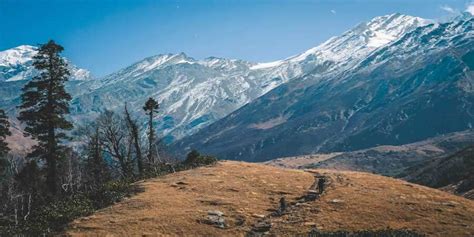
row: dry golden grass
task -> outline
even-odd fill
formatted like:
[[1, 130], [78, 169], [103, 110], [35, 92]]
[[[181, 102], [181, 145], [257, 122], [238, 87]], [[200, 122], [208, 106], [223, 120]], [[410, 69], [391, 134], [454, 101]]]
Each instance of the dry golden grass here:
[[[272, 233], [279, 235], [285, 234], [308, 233], [311, 229], [313, 224], [325, 231], [347, 230], [352, 231], [358, 230], [397, 229], [408, 229], [431, 236], [474, 236], [474, 202], [470, 200], [438, 190], [391, 178], [366, 173], [345, 171], [323, 170], [315, 170], [314, 173], [329, 177], [331, 184], [320, 199], [309, 205], [303, 205], [295, 211], [274, 220], [274, 225]], [[288, 222], [297, 222], [292, 224]]]
[[[71, 226], [67, 234], [76, 235], [95, 235], [102, 236], [108, 234], [119, 236], [142, 235], [195, 235], [202, 236], [243, 235], [258, 218], [253, 215], [264, 215], [269, 213], [268, 209], [274, 208], [277, 204], [281, 195], [285, 195], [291, 199], [295, 199], [304, 193], [314, 180], [312, 175], [298, 170], [287, 170], [261, 165], [237, 162], [222, 162], [215, 166], [202, 168], [169, 175], [163, 178], [149, 180], [140, 184], [146, 191], [118, 204], [100, 211], [90, 217], [77, 220]], [[221, 229], [199, 222], [206, 219], [209, 210], [218, 210], [224, 212], [226, 221], [230, 226], [226, 229]], [[235, 224], [237, 220], [245, 220], [244, 224], [239, 226]]]
[[[244, 236], [259, 219], [259, 215], [268, 215], [276, 208], [280, 197], [284, 195], [289, 202], [293, 202], [305, 194], [314, 182], [314, 173], [327, 176], [330, 181], [328, 189], [319, 200], [308, 202], [294, 206], [283, 216], [270, 218], [273, 224], [270, 233], [280, 236], [309, 232], [315, 226], [326, 231], [341, 230], [382, 229], [389, 227], [395, 229], [404, 228], [435, 236], [474, 236], [474, 202], [445, 192], [393, 179], [365, 173], [325, 170], [305, 171], [284, 169], [258, 164], [226, 161], [212, 167], [207, 167], [174, 174], [140, 183], [144, 187], [145, 191], [115, 205], [100, 211], [89, 217], [78, 219], [71, 224], [66, 233], [73, 236], [141, 236], [145, 235], [194, 236]], [[224, 212], [227, 227], [222, 229], [203, 223], [209, 210], [218, 210]]]

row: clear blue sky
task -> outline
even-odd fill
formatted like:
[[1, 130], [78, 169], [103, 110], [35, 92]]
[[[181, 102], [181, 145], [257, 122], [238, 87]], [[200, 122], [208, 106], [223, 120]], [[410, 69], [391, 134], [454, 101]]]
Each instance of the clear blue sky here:
[[332, 36], [340, 34], [360, 22], [368, 20], [376, 16], [398, 12], [433, 19], [446, 18], [454, 11], [464, 11], [471, 2], [467, 0], [272, 0], [125, 0], [0, 0], [0, 51], [23, 44], [35, 45], [53, 39], [65, 47], [65, 55], [80, 67], [90, 69], [95, 76], [103, 76], [148, 56], [164, 53], [176, 53], [183, 52], [198, 59], [212, 56], [242, 59], [259, 62], [271, 61], [288, 57], [315, 46]]

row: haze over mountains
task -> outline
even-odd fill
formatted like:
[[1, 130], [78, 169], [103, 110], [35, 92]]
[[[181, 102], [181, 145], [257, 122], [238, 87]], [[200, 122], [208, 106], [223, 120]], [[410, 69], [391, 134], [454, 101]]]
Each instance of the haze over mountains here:
[[[88, 71], [71, 65], [73, 79], [66, 86], [73, 96], [71, 116], [77, 123], [86, 123], [106, 109], [122, 110], [125, 103], [134, 108], [141, 108], [146, 99], [153, 97], [158, 99], [161, 108], [156, 120], [160, 133], [169, 143], [180, 140], [171, 147], [176, 150], [185, 151], [195, 148], [222, 158], [260, 161], [285, 156], [334, 151], [361, 149], [383, 144], [405, 144], [441, 134], [473, 128], [473, 72], [474, 62], [472, 17], [461, 17], [447, 23], [440, 24], [416, 17], [396, 14], [373, 18], [370, 22], [360, 24], [347, 32], [301, 54], [283, 60], [267, 63], [255, 63], [241, 60], [210, 57], [202, 60], [195, 59], [184, 54], [166, 54], [150, 57], [102, 78], [92, 79]], [[35, 49], [28, 45], [0, 52], [0, 106], [7, 109], [13, 118], [15, 112], [14, 107], [19, 104], [20, 87], [35, 74], [31, 69], [31, 59]]]

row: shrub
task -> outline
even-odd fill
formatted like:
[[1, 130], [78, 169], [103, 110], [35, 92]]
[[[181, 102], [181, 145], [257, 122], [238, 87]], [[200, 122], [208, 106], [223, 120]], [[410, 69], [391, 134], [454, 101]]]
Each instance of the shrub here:
[[210, 156], [201, 155], [198, 151], [194, 150], [192, 150], [187, 156], [185, 161], [183, 163], [186, 168], [195, 168], [200, 166], [204, 166], [214, 164], [218, 161], [217, 158]]
[[100, 188], [86, 193], [80, 193], [47, 202], [37, 203], [34, 205], [38, 208], [33, 208], [31, 213], [26, 220], [20, 219], [18, 225], [11, 219], [0, 219], [0, 236], [16, 236], [20, 235], [33, 236], [37, 236], [53, 234], [60, 231], [71, 221], [79, 217], [90, 215], [96, 210], [113, 204], [139, 191], [139, 189], [129, 181], [124, 180], [118, 181], [111, 181], [102, 185]]
[[112, 181], [105, 183], [102, 187], [95, 191], [90, 193], [88, 197], [92, 202], [95, 209], [99, 209], [108, 206], [117, 202], [121, 200], [126, 197], [128, 197], [135, 193], [139, 192], [138, 187], [132, 184], [131, 181], [123, 180], [119, 180], [117, 181]]

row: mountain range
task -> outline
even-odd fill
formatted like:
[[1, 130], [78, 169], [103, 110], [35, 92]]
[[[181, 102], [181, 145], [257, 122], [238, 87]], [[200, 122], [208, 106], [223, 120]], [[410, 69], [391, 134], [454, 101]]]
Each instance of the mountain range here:
[[[292, 79], [197, 133], [176, 143], [174, 149], [180, 151], [193, 148], [208, 153], [217, 155], [222, 158], [252, 161], [263, 161], [281, 157], [326, 152], [358, 150], [383, 145], [398, 145], [414, 142], [442, 134], [470, 129], [474, 123], [474, 73], [474, 34], [472, 17], [460, 17], [447, 23], [428, 23], [417, 18], [396, 14], [375, 19], [367, 24], [362, 24], [338, 38], [332, 39], [313, 50], [316, 59], [321, 59], [321, 64], [326, 66]], [[350, 48], [346, 53], [350, 55], [342, 61], [328, 59], [324, 61], [324, 51], [337, 55], [336, 49], [357, 45], [353, 41], [360, 42], [361, 47]], [[390, 32], [402, 28], [412, 29], [390, 41], [383, 41]], [[380, 38], [381, 33], [361, 34], [366, 31], [375, 32], [371, 26], [382, 27], [385, 36]], [[343, 42], [340, 47], [331, 47], [333, 42]], [[375, 44], [371, 42], [382, 42], [385, 44]], [[367, 36], [377, 36], [376, 40]], [[397, 27], [391, 27], [392, 21]]]
[[[86, 70], [70, 64], [72, 78], [66, 87], [73, 96], [71, 118], [78, 124], [85, 124], [107, 109], [121, 111], [126, 103], [135, 110], [133, 116], [143, 118], [141, 107], [150, 96], [159, 100], [160, 111], [155, 119], [158, 130], [167, 143], [172, 143], [171, 149], [182, 153], [194, 148], [227, 159], [261, 161], [279, 157], [324, 152], [357, 150], [384, 144], [398, 145], [413, 142], [441, 134], [469, 129], [473, 123], [473, 72], [474, 62], [472, 17], [463, 16], [446, 23], [441, 23], [401, 14], [392, 14], [375, 18], [298, 55], [268, 63], [258, 63], [242, 60], [211, 57], [198, 60], [184, 54], [165, 54], [149, 57], [104, 77], [95, 78]], [[0, 104], [14, 119], [22, 85], [35, 75], [31, 62], [37, 48], [27, 45], [0, 52]]]

